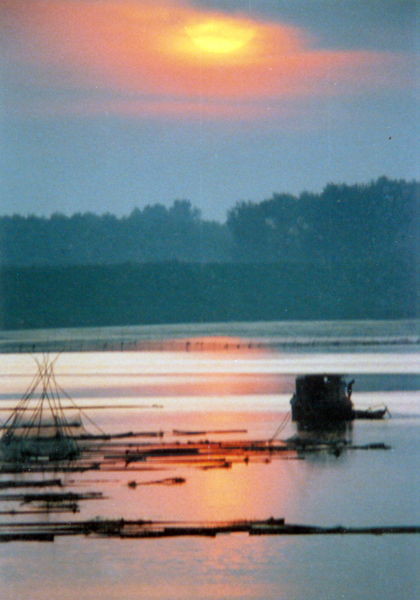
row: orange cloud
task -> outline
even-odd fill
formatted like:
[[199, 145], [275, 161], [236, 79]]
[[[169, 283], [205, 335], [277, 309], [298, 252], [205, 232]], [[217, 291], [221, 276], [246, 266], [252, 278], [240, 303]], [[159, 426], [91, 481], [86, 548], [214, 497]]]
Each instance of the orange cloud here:
[[212, 114], [229, 114], [237, 107], [237, 116], [244, 117], [266, 111], [257, 102], [274, 103], [301, 97], [322, 97], [344, 94], [360, 90], [408, 86], [407, 56], [368, 52], [342, 52], [314, 49], [312, 38], [301, 29], [277, 23], [268, 23], [241, 16], [199, 10], [178, 2], [164, 1], [120, 0], [7, 0], [1, 3], [3, 27], [8, 55], [9, 76], [18, 92], [13, 97], [14, 103], [22, 101], [27, 110], [87, 111], [150, 114], [192, 114], [196, 111]]

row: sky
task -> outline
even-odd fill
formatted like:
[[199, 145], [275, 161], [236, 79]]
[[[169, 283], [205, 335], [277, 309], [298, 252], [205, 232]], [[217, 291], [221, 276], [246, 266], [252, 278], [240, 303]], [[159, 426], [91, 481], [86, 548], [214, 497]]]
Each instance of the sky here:
[[79, 212], [111, 213], [120, 216], [156, 203], [171, 206], [175, 199], [186, 199], [201, 210], [203, 218], [224, 221], [228, 210], [241, 200], [261, 201], [281, 192], [321, 191], [328, 183], [366, 183], [383, 175], [394, 179], [420, 180], [420, 0], [0, 0], [1, 57], [0, 128], [1, 188], [0, 215], [12, 214], [48, 216], [56, 212], [69, 215]]

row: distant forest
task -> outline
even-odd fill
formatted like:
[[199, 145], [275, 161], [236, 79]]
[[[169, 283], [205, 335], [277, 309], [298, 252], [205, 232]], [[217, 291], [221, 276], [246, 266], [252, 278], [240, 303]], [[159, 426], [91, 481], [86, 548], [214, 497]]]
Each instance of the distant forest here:
[[60, 214], [44, 217], [12, 215], [0, 217], [0, 329], [13, 329], [197, 322], [322, 319], [395, 319], [420, 317], [419, 267], [420, 261], [420, 183], [396, 181], [383, 177], [367, 185], [329, 185], [319, 194], [304, 192], [298, 196], [278, 194], [260, 202], [239, 202], [228, 212], [226, 224], [204, 220], [188, 200], [176, 200], [169, 209], [159, 204], [133, 210], [129, 216], [118, 218], [114, 215], [76, 214], [70, 217]]
[[187, 200], [176, 200], [169, 209], [160, 204], [133, 210], [129, 216], [118, 218], [112, 214], [96, 215], [91, 213], [75, 214], [69, 217], [59, 213], [46, 217], [12, 215], [0, 217], [0, 264], [4, 266], [55, 266], [139, 264], [174, 261], [193, 263], [212, 263], [243, 262], [247, 263], [310, 262], [325, 264], [335, 262], [388, 260], [397, 258], [410, 261], [419, 255], [420, 184], [416, 182], [394, 181], [383, 177], [367, 185], [342, 185], [330, 184], [319, 194], [304, 192], [297, 196], [286, 194], [275, 194], [269, 199], [259, 202], [245, 201], [237, 203], [227, 214], [227, 221], [223, 224], [202, 219], [199, 211]]

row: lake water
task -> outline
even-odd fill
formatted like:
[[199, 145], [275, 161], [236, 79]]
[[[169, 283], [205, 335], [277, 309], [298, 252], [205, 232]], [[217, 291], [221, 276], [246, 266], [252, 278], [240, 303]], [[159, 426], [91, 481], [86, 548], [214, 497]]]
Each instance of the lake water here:
[[[264, 334], [254, 325], [254, 336], [237, 336], [238, 331], [223, 331], [223, 337], [188, 337], [192, 331], [186, 329], [173, 345], [162, 344], [162, 349], [115, 352], [74, 352], [61, 354], [54, 365], [57, 382], [85, 411], [85, 415], [104, 431], [163, 431], [165, 442], [175, 438], [173, 429], [212, 431], [239, 429], [247, 432], [206, 434], [209, 439], [271, 439], [287, 412], [296, 374], [304, 372], [340, 372], [356, 378], [352, 400], [357, 408], [386, 403], [393, 417], [379, 422], [355, 421], [350, 435], [355, 444], [385, 442], [392, 450], [346, 451], [337, 457], [325, 452], [311, 455], [302, 460], [275, 458], [269, 461], [235, 461], [230, 468], [207, 469], [188, 463], [148, 463], [148, 469], [67, 474], [64, 480], [69, 491], [102, 491], [104, 499], [82, 502], [78, 515], [38, 515], [30, 519], [70, 520], [103, 517], [183, 521], [285, 518], [287, 522], [329, 526], [420, 525], [419, 479], [420, 455], [420, 367], [417, 345], [385, 344], [386, 324], [374, 331], [382, 338], [361, 344], [335, 345], [292, 348], [271, 341], [264, 346]], [[208, 539], [199, 537], [133, 540], [57, 537], [54, 543], [14, 542], [0, 545], [0, 577], [3, 598], [25, 600], [49, 599], [154, 600], [355, 600], [414, 600], [420, 597], [420, 535], [254, 536], [238, 533]], [[2, 354], [0, 408], [11, 407], [28, 388], [40, 354]], [[183, 485], [160, 485], [152, 483], [170, 477], [183, 477]], [[284, 439], [297, 433], [294, 424], [287, 423], [279, 436]], [[0, 510], [22, 507], [3, 501]], [[22, 518], [2, 515], [1, 522]], [[127, 486], [135, 479], [137, 487]], [[84, 420], [88, 429], [94, 426]]]

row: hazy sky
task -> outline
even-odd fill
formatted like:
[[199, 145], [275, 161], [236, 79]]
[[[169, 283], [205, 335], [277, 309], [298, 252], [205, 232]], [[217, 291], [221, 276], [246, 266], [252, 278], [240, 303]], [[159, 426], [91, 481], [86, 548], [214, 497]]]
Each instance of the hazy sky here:
[[363, 183], [382, 175], [393, 178], [420, 179], [420, 0], [126, 0], [0, 0], [1, 54], [1, 214], [38, 214], [86, 212], [129, 214], [133, 208], [158, 203], [169, 205], [176, 199], [189, 199], [206, 217], [224, 221], [227, 209], [242, 199], [260, 201], [277, 192], [319, 191], [329, 182]]

